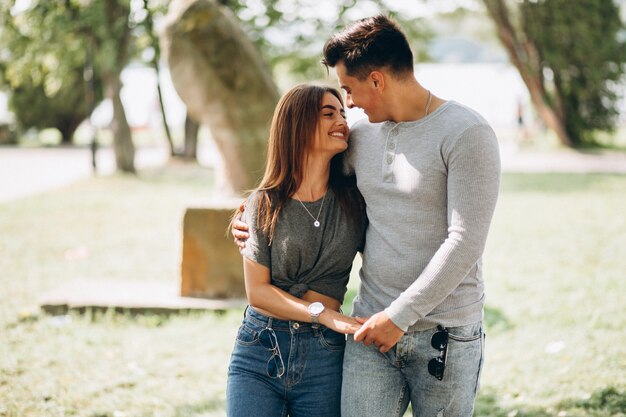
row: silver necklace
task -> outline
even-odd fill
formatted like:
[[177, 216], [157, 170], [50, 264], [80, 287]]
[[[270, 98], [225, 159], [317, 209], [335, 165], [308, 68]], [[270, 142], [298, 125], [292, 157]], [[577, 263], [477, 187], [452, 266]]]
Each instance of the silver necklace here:
[[428, 90], [428, 95], [427, 102], [425, 106], [425, 115], [426, 117], [429, 113], [429, 109], [431, 104], [432, 97], [432, 94], [430, 90]]
[[324, 202], [328, 189], [325, 191], [320, 208], [318, 212], [317, 217], [314, 217], [304, 204], [299, 198], [297, 194], [298, 193], [294, 193], [295, 196], [302, 206], [314, 221], [313, 225], [317, 228], [321, 225], [318, 219], [319, 219]]

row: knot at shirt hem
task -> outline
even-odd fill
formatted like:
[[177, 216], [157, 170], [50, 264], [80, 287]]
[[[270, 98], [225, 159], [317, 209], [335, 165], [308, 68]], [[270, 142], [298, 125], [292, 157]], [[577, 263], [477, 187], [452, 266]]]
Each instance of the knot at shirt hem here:
[[308, 284], [298, 283], [290, 287], [288, 292], [292, 295], [298, 298], [302, 298], [309, 289]]

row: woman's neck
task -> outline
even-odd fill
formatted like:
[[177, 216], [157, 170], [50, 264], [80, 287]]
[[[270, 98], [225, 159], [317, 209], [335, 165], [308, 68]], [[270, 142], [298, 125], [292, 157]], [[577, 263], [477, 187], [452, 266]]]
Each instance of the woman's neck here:
[[323, 197], [328, 189], [330, 172], [330, 159], [310, 156], [307, 160], [305, 169], [303, 173], [303, 180], [295, 194], [296, 198], [302, 201], [315, 201]]

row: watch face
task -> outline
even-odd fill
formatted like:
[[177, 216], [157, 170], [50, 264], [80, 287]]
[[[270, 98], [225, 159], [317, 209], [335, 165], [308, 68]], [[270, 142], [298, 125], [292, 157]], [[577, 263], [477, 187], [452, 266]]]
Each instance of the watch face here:
[[310, 304], [309, 309], [310, 313], [314, 315], [319, 315], [324, 309], [324, 307], [322, 303], [317, 302]]

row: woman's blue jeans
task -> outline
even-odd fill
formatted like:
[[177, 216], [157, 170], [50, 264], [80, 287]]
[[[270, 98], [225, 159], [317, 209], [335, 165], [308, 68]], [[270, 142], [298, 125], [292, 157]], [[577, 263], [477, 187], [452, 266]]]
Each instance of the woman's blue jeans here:
[[227, 395], [227, 416], [232, 417], [340, 417], [343, 354], [345, 346], [345, 336], [320, 325], [295, 321], [285, 321], [266, 317], [248, 306], [242, 325], [239, 329], [228, 372]]

